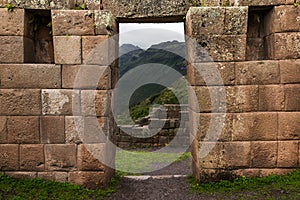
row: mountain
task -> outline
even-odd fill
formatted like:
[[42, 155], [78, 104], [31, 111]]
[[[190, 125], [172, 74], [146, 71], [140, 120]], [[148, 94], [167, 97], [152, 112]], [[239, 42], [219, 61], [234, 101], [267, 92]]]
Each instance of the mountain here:
[[185, 76], [186, 74], [185, 48], [185, 43], [176, 41], [170, 41], [157, 44], [153, 45], [146, 50], [140, 48], [131, 44], [124, 44], [120, 47], [119, 51], [120, 55], [119, 60], [119, 77], [123, 76], [126, 72], [140, 65], [151, 63], [157, 63], [166, 65], [176, 70]]

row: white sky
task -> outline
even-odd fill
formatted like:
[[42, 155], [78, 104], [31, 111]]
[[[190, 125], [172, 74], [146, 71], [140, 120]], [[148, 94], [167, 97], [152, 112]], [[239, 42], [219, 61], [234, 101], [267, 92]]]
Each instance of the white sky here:
[[184, 23], [140, 23], [142, 24], [134, 23], [120, 23], [120, 46], [123, 44], [133, 44], [145, 49], [149, 48], [151, 45], [156, 44], [167, 41], [171, 41], [176, 40], [182, 42], [184, 41]]

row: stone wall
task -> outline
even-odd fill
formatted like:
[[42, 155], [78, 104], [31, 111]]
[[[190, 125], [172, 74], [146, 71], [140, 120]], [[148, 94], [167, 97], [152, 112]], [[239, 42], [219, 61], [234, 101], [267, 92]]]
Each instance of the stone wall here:
[[[229, 3], [234, 7], [228, 7], [228, 3], [217, 0], [186, 0], [160, 1], [156, 0], [144, 1], [103, 0], [102, 7], [99, 0], [81, 1], [46, 1], [1, 0], [0, 5], [0, 14], [2, 21], [0, 27], [0, 170], [8, 175], [20, 178], [32, 178], [37, 177], [59, 181], [67, 181], [83, 185], [91, 188], [104, 186], [113, 174], [114, 148], [109, 140], [117, 130], [110, 111], [111, 91], [117, 80], [117, 41], [107, 42], [118, 31], [117, 18], [121, 22], [148, 21], [159, 22], [186, 21], [186, 33], [205, 49], [214, 60], [225, 85], [221, 88], [219, 82], [210, 78], [210, 84], [205, 83], [203, 78], [195, 69], [199, 66], [209, 71], [210, 64], [203, 60], [189, 60], [188, 79], [197, 95], [200, 110], [195, 109], [195, 101], [190, 102], [190, 125], [194, 139], [192, 147], [194, 175], [201, 181], [233, 177], [237, 175], [257, 176], [273, 173], [284, 173], [300, 167], [300, 143], [299, 73], [300, 65], [300, 25], [298, 0], [234, 0]], [[203, 137], [209, 133], [215, 135], [216, 129], [210, 122], [220, 122], [223, 127], [221, 135], [218, 139]], [[202, 52], [190, 45], [188, 49], [188, 55], [201, 56]], [[228, 111], [212, 109], [211, 102], [220, 105], [226, 105]], [[207, 156], [201, 157], [202, 147], [214, 146]], [[211, 94], [218, 96], [220, 91], [225, 91], [226, 102], [221, 98], [210, 99]], [[73, 10], [83, 2], [88, 10]], [[15, 7], [11, 13], [6, 10], [7, 2]], [[95, 159], [93, 153], [101, 155], [101, 159]], [[221, 117], [226, 117], [223, 123]]]

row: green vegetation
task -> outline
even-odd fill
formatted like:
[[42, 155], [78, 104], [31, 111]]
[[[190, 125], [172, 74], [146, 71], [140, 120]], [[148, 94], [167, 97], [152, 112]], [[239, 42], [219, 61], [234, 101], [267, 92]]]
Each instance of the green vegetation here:
[[139, 151], [120, 151], [116, 153], [116, 169], [120, 171], [138, 173], [150, 170], [153, 163], [171, 163], [175, 161], [177, 162], [185, 160], [191, 157], [191, 156], [190, 152], [184, 153], [162, 153]]
[[192, 191], [203, 194], [209, 194], [220, 195], [225, 198], [226, 197], [237, 196], [242, 197], [240, 199], [246, 199], [247, 194], [249, 194], [249, 199], [279, 199], [278, 196], [281, 199], [300, 199], [300, 192], [299, 194], [300, 186], [300, 170], [296, 170], [285, 175], [271, 175], [267, 177], [249, 178], [243, 177], [235, 179], [233, 182], [229, 181], [223, 180], [219, 182], [199, 184], [193, 177], [189, 177], [189, 181]]
[[6, 8], [8, 12], [13, 12], [13, 11], [15, 7], [13, 4], [9, 3], [5, 5], [5, 9]]
[[38, 200], [47, 199], [63, 199], [61, 200], [70, 199], [78, 200], [93, 199], [104, 199], [106, 196], [116, 192], [116, 189], [119, 184], [121, 178], [118, 174], [111, 180], [107, 189], [103, 190], [99, 189], [95, 190], [89, 190], [77, 185], [72, 184], [68, 183], [61, 183], [52, 181], [48, 181], [40, 179], [22, 180], [17, 180], [9, 177], [3, 174], [0, 174], [0, 199], [10, 200], [33, 199], [40, 199]]
[[85, 10], [86, 9], [86, 5], [84, 4], [82, 4], [78, 5], [80, 4], [75, 4], [74, 10]]

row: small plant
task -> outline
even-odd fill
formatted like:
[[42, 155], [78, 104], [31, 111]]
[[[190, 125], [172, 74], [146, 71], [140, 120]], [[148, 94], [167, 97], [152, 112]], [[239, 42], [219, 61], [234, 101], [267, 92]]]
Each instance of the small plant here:
[[220, 6], [230, 6], [231, 4], [230, 0], [220, 0]]
[[259, 15], [255, 15], [255, 18], [256, 22], [260, 24], [261, 22], [261, 16]]
[[9, 3], [5, 5], [5, 9], [6, 8], [8, 12], [13, 12], [14, 8], [15, 8], [13, 4]]
[[32, 24], [33, 26], [34, 33], [35, 31], [36, 33], [39, 27], [41, 22], [40, 23], [40, 18], [36, 15], [35, 15], [30, 19], [29, 24]]
[[48, 28], [51, 28], [51, 30], [49, 32], [50, 35], [52, 35], [52, 22], [51, 20], [47, 25]]
[[295, 1], [294, 4], [295, 7], [298, 7], [299, 5], [299, 3]]
[[85, 10], [86, 8], [85, 4], [80, 4], [82, 5], [75, 4], [75, 6], [74, 10]]

